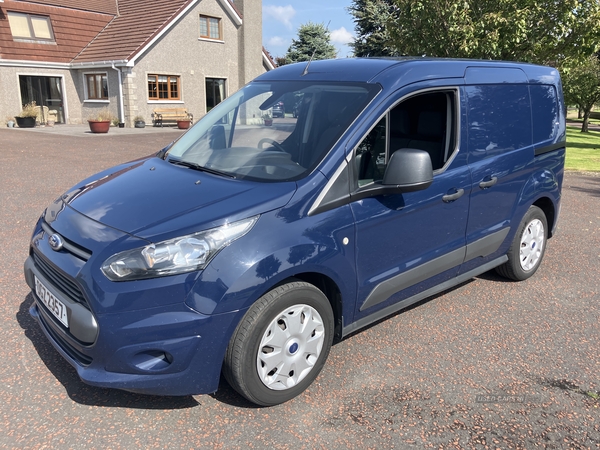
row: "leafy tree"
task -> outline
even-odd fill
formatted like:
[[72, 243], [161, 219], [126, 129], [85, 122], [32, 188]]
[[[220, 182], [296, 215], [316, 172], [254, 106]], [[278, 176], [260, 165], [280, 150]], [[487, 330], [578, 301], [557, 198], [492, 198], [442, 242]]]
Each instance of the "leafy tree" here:
[[563, 89], [566, 103], [577, 106], [583, 114], [583, 122], [581, 132], [588, 132], [589, 116], [594, 105], [600, 101], [600, 62], [595, 54], [594, 56], [589, 57], [584, 63], [571, 68], [565, 68], [563, 71]]
[[354, 17], [356, 37], [350, 46], [354, 51], [354, 55], [358, 57], [377, 56], [398, 56], [398, 51], [393, 45], [387, 24], [393, 17], [392, 0], [353, 0], [351, 6], [347, 9]]
[[[360, 47], [363, 29], [368, 33], [371, 28], [378, 31], [366, 35], [371, 44], [383, 44], [382, 52], [391, 47], [398, 55], [421, 55], [445, 57], [460, 57], [527, 61], [558, 66], [566, 60], [583, 60], [595, 51], [600, 37], [600, 0], [354, 0], [350, 11], [354, 14], [357, 25], [357, 43]], [[389, 4], [384, 31], [376, 13], [369, 13], [370, 9], [378, 7], [386, 11], [385, 4]], [[384, 36], [380, 41], [377, 36]]]
[[285, 63], [288, 64], [305, 61], [314, 60], [330, 59], [335, 58], [337, 54], [335, 46], [330, 43], [330, 33], [324, 25], [310, 22], [300, 26], [298, 32], [298, 39], [294, 39], [285, 56]]

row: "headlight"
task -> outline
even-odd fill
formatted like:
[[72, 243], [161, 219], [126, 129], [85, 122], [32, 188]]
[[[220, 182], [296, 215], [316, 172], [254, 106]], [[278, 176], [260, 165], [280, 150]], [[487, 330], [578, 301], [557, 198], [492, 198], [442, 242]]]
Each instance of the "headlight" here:
[[104, 262], [102, 270], [106, 277], [113, 281], [126, 281], [152, 278], [177, 274], [203, 269], [220, 250], [235, 240], [248, 233], [260, 216], [250, 218], [201, 232], [153, 244], [140, 248], [126, 251], [113, 255]]

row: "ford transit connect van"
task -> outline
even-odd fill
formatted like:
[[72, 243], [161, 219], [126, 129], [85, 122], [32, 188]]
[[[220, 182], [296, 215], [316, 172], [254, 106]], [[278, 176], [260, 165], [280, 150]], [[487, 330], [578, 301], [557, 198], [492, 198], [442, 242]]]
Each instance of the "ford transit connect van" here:
[[[51, 343], [89, 385], [160, 395], [187, 395], [216, 392], [221, 372], [239, 393], [259, 406], [286, 402], [306, 389], [322, 369], [332, 342], [416, 302], [494, 268], [508, 279], [525, 280], [538, 270], [559, 216], [565, 152], [565, 108], [558, 71], [552, 68], [504, 62], [410, 59], [342, 59], [285, 66], [264, 74], [218, 105], [179, 139], [156, 154], [106, 170], [79, 183], [50, 204], [35, 227], [24, 274], [35, 300], [30, 311]], [[265, 122], [274, 105], [295, 104], [295, 114]]]

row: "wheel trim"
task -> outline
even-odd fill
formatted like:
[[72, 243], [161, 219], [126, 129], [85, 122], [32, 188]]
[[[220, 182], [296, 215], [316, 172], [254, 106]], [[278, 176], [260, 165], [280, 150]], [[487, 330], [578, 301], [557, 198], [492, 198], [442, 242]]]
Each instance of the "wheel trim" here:
[[317, 310], [308, 305], [302, 304], [289, 307], [276, 316], [270, 323], [263, 334], [258, 350], [256, 361], [257, 371], [260, 379], [267, 388], [274, 390], [284, 390], [292, 388], [302, 381], [313, 369], [321, 353], [325, 339], [325, 329], [322, 319]]
[[521, 268], [525, 271], [529, 271], [535, 268], [539, 262], [542, 255], [545, 238], [545, 233], [544, 226], [541, 220], [535, 219], [530, 222], [526, 226], [521, 237], [520, 248], [520, 262]]

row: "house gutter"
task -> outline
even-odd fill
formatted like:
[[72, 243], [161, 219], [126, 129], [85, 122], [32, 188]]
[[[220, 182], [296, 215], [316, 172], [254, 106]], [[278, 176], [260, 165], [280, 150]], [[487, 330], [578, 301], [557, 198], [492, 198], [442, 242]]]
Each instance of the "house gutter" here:
[[119, 92], [118, 96], [119, 118], [119, 127], [124, 127], [124, 104], [123, 93], [122, 78], [122, 74], [121, 69], [117, 68], [114, 63], [110, 66], [113, 70], [117, 71], [118, 77]]
[[114, 69], [116, 67], [124, 67], [128, 65], [128, 60], [107, 60], [103, 61], [79, 62], [70, 64], [68, 68], [76, 70], [79, 69], [87, 69], [104, 68], [109, 67]]
[[39, 68], [52, 69], [58, 69], [67, 70], [71, 69], [71, 63], [59, 63], [38, 61], [16, 60], [12, 60], [0, 59], [0, 66], [13, 67]]

